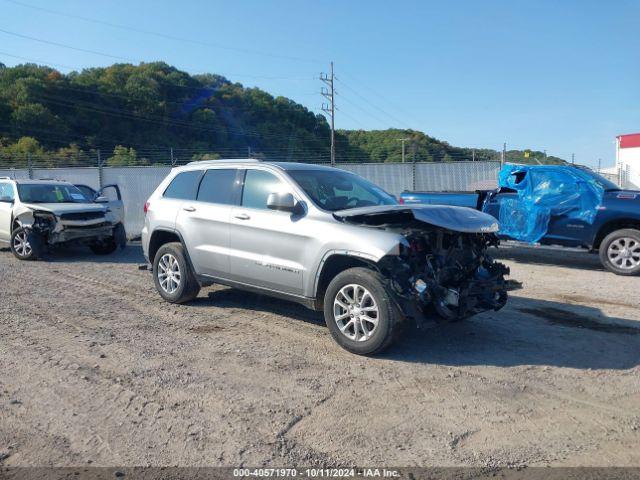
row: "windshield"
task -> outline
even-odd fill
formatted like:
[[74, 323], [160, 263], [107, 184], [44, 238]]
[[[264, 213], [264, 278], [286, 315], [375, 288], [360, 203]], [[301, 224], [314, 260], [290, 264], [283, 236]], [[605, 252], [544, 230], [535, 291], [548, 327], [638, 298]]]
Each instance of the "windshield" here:
[[18, 184], [18, 192], [20, 200], [25, 203], [87, 203], [87, 200], [80, 190], [73, 185], [57, 184]]
[[287, 172], [305, 192], [316, 205], [324, 210], [335, 211], [360, 207], [397, 204], [396, 199], [376, 185], [352, 173], [336, 169], [331, 171], [321, 170], [291, 170]]

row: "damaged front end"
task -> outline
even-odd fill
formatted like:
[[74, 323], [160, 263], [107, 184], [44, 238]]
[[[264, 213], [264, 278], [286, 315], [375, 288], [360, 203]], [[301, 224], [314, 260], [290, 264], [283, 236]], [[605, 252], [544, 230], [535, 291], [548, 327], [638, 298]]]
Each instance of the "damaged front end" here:
[[26, 208], [17, 218], [18, 223], [30, 229], [32, 237], [43, 245], [55, 245], [73, 243], [91, 243], [109, 241], [115, 237], [114, 224], [107, 219], [104, 211], [75, 212], [71, 213], [55, 213], [51, 211]]
[[403, 311], [417, 320], [427, 317], [447, 321], [457, 321], [488, 310], [499, 310], [506, 304], [508, 290], [513, 289], [515, 285], [506, 281], [504, 277], [509, 274], [509, 268], [503, 264], [495, 261], [487, 254], [487, 247], [498, 245], [498, 238], [493, 234], [481, 233], [465, 233], [449, 231], [436, 227], [423, 229], [410, 229], [404, 233], [409, 245], [403, 245], [399, 255], [385, 257], [380, 263], [380, 268], [389, 280], [389, 285]]
[[510, 268], [496, 261], [486, 252], [489, 247], [498, 245], [499, 241], [496, 235], [498, 225], [494, 218], [481, 212], [463, 207], [437, 206], [426, 206], [412, 207], [397, 206], [383, 208], [361, 209], [344, 213], [341, 219], [346, 222], [381, 228], [399, 233], [403, 239], [396, 254], [384, 256], [378, 263], [378, 267], [388, 280], [388, 287], [405, 316], [415, 319], [419, 327], [426, 318], [438, 321], [457, 321], [488, 310], [499, 310], [506, 304], [509, 290], [520, 288], [520, 283], [505, 280]]

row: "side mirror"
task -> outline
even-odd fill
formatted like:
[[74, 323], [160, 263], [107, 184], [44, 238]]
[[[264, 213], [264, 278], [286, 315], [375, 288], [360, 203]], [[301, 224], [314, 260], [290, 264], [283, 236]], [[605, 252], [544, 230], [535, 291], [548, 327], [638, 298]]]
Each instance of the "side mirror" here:
[[95, 198], [94, 202], [99, 203], [108, 203], [109, 201], [109, 199], [107, 197], [103, 196], [99, 196]]
[[298, 205], [294, 197], [291, 193], [270, 193], [267, 199], [267, 206], [269, 209], [283, 211], [292, 212], [296, 212], [298, 209]]
[[10, 197], [6, 196], [2, 196], [4, 197], [0, 197], [0, 202], [3, 203], [8, 203], [12, 204], [14, 203], [14, 199]]

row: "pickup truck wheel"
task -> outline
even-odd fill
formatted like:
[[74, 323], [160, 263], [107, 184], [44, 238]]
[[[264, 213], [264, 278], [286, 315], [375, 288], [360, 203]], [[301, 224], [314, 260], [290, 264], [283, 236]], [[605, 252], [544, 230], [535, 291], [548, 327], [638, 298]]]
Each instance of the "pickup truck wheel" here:
[[160, 247], [155, 256], [153, 264], [153, 275], [156, 288], [162, 297], [169, 302], [174, 303], [184, 303], [193, 300], [199, 293], [200, 287], [192, 271], [186, 258], [182, 244], [178, 242], [171, 242]]
[[43, 242], [29, 227], [17, 227], [12, 233], [10, 243], [12, 253], [17, 258], [21, 260], [34, 260], [41, 256], [43, 248]]
[[599, 254], [601, 262], [606, 269], [616, 274], [625, 276], [636, 275], [640, 273], [640, 230], [630, 229], [623, 229], [612, 232], [604, 238], [599, 248]]
[[400, 314], [390, 298], [385, 288], [380, 274], [369, 269], [357, 267], [346, 270], [337, 275], [330, 283], [325, 294], [324, 303], [324, 311], [325, 321], [333, 337], [340, 346], [352, 353], [363, 355], [378, 353], [386, 348], [393, 342], [400, 323]]

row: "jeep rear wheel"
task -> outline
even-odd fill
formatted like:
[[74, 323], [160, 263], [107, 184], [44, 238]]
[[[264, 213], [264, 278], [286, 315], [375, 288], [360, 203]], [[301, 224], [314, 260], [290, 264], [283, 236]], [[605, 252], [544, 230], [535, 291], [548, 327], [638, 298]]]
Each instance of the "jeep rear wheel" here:
[[599, 254], [602, 264], [608, 270], [616, 274], [625, 276], [636, 275], [640, 273], [640, 230], [632, 229], [621, 229], [611, 233], [604, 238], [599, 248]]
[[388, 347], [393, 341], [396, 335], [401, 318], [400, 313], [392, 301], [384, 286], [380, 273], [364, 268], [357, 267], [346, 270], [337, 275], [330, 283], [325, 294], [324, 303], [324, 311], [325, 321], [333, 337], [339, 345], [352, 353], [364, 355], [378, 353]]
[[153, 263], [153, 271], [154, 283], [159, 294], [166, 300], [172, 303], [184, 303], [193, 300], [199, 293], [200, 287], [190, 266], [186, 258], [182, 244], [178, 242], [171, 242], [160, 247], [155, 256]]

